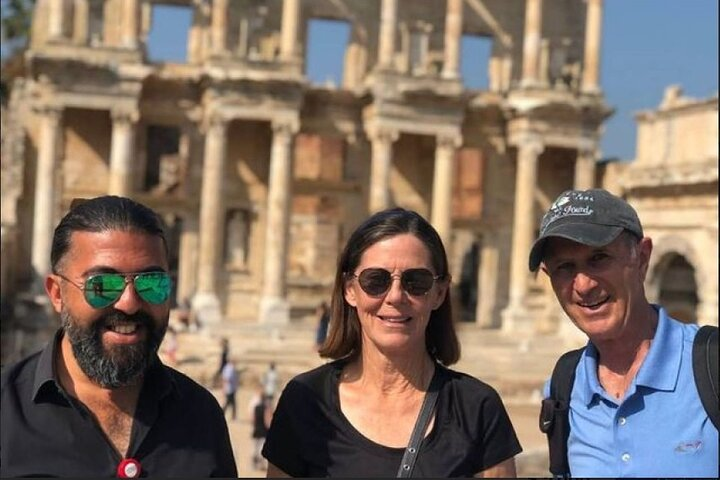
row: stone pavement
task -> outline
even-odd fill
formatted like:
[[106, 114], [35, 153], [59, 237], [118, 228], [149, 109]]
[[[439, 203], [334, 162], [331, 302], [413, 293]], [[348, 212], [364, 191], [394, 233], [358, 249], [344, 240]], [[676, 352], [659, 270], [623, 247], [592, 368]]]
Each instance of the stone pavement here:
[[[205, 332], [196, 333], [182, 332], [178, 335], [178, 368], [211, 390], [222, 406], [225, 397], [211, 380], [219, 362], [220, 351], [219, 338], [224, 336], [230, 339], [230, 355], [242, 371], [241, 385], [237, 395], [237, 418], [233, 421], [227, 411], [228, 425], [240, 477], [263, 477], [266, 472], [252, 469], [252, 446], [249, 402], [254, 390], [253, 386], [271, 361], [276, 362], [280, 380], [280, 390], [296, 374], [319, 365], [323, 362], [313, 350], [313, 327], [300, 325], [281, 331], [256, 326], [221, 326], [209, 334]], [[499, 390], [524, 450], [516, 459], [519, 477], [548, 477], [546, 438], [538, 430], [538, 420], [540, 389], [556, 358], [565, 348], [554, 338], [519, 339], [505, 336], [499, 332], [471, 328], [459, 328], [463, 352], [462, 360], [453, 368], [476, 376]]]

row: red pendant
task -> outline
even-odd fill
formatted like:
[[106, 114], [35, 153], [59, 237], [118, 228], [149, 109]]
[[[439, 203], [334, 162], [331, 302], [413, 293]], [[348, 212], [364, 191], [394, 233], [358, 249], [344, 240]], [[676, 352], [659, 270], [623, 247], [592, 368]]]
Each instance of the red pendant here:
[[141, 467], [140, 462], [131, 458], [127, 458], [122, 460], [119, 464], [117, 468], [117, 476], [120, 478], [136, 478], [140, 476], [141, 471]]

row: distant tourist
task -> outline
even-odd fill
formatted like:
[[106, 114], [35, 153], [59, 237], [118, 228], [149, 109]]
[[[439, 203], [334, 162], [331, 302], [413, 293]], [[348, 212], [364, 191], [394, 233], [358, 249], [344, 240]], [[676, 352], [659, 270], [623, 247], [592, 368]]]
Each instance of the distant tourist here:
[[236, 420], [236, 394], [239, 386], [240, 378], [238, 369], [236, 367], [234, 360], [228, 359], [223, 368], [221, 375], [223, 392], [225, 396], [225, 402], [223, 408], [223, 413], [226, 413], [229, 408], [231, 412], [231, 420]]
[[270, 362], [268, 369], [264, 372], [262, 382], [264, 387], [264, 391], [265, 395], [275, 399], [278, 387], [278, 382], [279, 380], [275, 362]]
[[317, 312], [318, 317], [318, 321], [316, 329], [315, 343], [315, 347], [318, 352], [325, 341], [327, 334], [330, 318], [330, 313], [329, 308], [327, 302], [323, 301], [318, 307]]

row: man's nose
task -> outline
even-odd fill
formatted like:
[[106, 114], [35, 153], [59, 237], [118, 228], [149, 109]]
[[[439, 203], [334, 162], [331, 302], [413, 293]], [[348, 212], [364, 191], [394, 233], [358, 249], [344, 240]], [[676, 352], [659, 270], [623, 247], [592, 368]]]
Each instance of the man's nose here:
[[143, 301], [142, 300], [137, 293], [133, 282], [127, 282], [121, 296], [113, 306], [116, 309], [122, 311], [128, 315], [132, 315], [141, 309]]
[[598, 284], [596, 280], [590, 275], [582, 271], [576, 273], [574, 280], [574, 288], [577, 292], [582, 294], [590, 291], [595, 288]]

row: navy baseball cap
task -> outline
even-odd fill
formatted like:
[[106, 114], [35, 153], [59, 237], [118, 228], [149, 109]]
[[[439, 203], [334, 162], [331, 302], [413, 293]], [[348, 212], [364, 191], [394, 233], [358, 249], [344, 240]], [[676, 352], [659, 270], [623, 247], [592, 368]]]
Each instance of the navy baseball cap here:
[[626, 201], [602, 189], [591, 189], [589, 190], [569, 190], [562, 193], [553, 203], [541, 221], [539, 237], [533, 244], [529, 258], [529, 267], [532, 272], [536, 271], [543, 259], [545, 243], [549, 237], [560, 237], [593, 247], [605, 246], [615, 240], [623, 230], [628, 230], [639, 238], [644, 236], [641, 224], [636, 212]]

